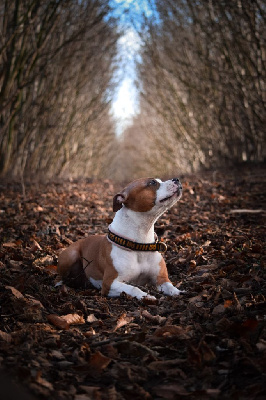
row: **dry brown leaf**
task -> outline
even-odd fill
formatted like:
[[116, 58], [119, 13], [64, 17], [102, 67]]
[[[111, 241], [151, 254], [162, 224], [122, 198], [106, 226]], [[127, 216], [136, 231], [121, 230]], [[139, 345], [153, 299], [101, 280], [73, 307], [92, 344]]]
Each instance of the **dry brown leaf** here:
[[94, 397], [89, 396], [91, 395], [85, 394], [76, 394], [74, 398], [74, 400], [91, 400], [93, 398], [94, 400]]
[[202, 365], [202, 356], [199, 350], [200, 349], [195, 348], [193, 345], [189, 345], [187, 349], [187, 357], [188, 363], [194, 366], [199, 367]]
[[225, 312], [225, 308], [223, 304], [221, 304], [217, 305], [217, 306], [213, 308], [212, 314], [214, 315], [218, 315], [223, 313]]
[[91, 323], [99, 321], [98, 320], [95, 316], [94, 314], [90, 314], [90, 316], [89, 314], [86, 320], [86, 322]]
[[200, 350], [202, 355], [202, 359], [206, 362], [210, 362], [216, 359], [216, 356], [212, 350], [209, 346], [205, 341], [202, 341], [200, 345]]
[[50, 314], [48, 315], [47, 316], [47, 320], [53, 325], [60, 329], [64, 330], [68, 330], [69, 328], [69, 323], [61, 317], [55, 314]]
[[151, 369], [155, 371], [164, 371], [168, 369], [172, 369], [178, 365], [186, 363], [186, 360], [184, 359], [172, 359], [174, 360], [157, 361], [153, 361], [148, 365], [149, 369]]
[[188, 331], [191, 329], [183, 328], [182, 326], [172, 325], [167, 325], [156, 329], [155, 333], [153, 334], [157, 337], [165, 337], [178, 336], [179, 339], [183, 340], [190, 339], [191, 337], [191, 332], [189, 335]]
[[113, 331], [115, 332], [116, 331], [120, 328], [126, 325], [131, 322], [134, 318], [126, 315], [126, 313], [122, 314], [120, 318], [118, 320], [116, 326]]
[[8, 343], [11, 343], [12, 339], [12, 338], [11, 334], [5, 332], [0, 330], [0, 340], [4, 341]]
[[232, 306], [233, 305], [233, 301], [231, 300], [225, 300], [224, 303], [224, 308], [227, 308]]
[[128, 356], [134, 355], [134, 357], [141, 357], [150, 356], [155, 358], [158, 356], [158, 352], [155, 351], [151, 349], [147, 346], [143, 344], [134, 341], [122, 340], [124, 341], [119, 341], [116, 345], [118, 352], [124, 355], [130, 355]]
[[25, 298], [20, 291], [19, 291], [15, 288], [11, 286], [5, 286], [5, 288], [11, 290], [12, 293], [16, 298], [21, 299], [25, 299]]
[[57, 266], [55, 265], [46, 265], [45, 270], [50, 272], [52, 274], [56, 274], [57, 272]]
[[56, 350], [52, 350], [50, 354], [52, 358], [59, 360], [64, 360], [65, 358], [61, 351]]
[[42, 250], [41, 246], [39, 244], [35, 239], [31, 239], [32, 244], [30, 248], [31, 253], [32, 252], [36, 252], [38, 250]]
[[85, 322], [84, 318], [83, 316], [76, 313], [72, 313], [74, 314], [69, 314], [62, 316], [61, 317], [62, 320], [66, 321], [69, 325], [73, 325], [84, 324]]
[[190, 394], [182, 385], [174, 384], [164, 384], [166, 385], [155, 386], [153, 389], [153, 393], [157, 394], [155, 395], [170, 400], [174, 400], [180, 398], [187, 397], [185, 396], [190, 396]]
[[143, 310], [141, 314], [142, 316], [151, 321], [154, 323], [159, 324], [161, 324], [166, 321], [166, 317], [162, 317], [159, 315], [154, 316], [147, 311], [148, 310]]
[[189, 303], [195, 304], [194, 303], [202, 302], [202, 294], [195, 296], [189, 299]]
[[33, 262], [34, 267], [35, 266], [43, 266], [52, 265], [54, 261], [52, 256], [48, 255], [45, 256], [37, 259]]
[[91, 386], [81, 385], [78, 387], [85, 392], [88, 397], [89, 394], [89, 399], [101, 400], [100, 393], [100, 387]]
[[256, 345], [257, 349], [261, 352], [264, 352], [266, 349], [266, 341], [262, 339], [260, 339], [260, 340]]
[[44, 308], [43, 304], [38, 300], [34, 298], [34, 297], [30, 295], [26, 295], [26, 297], [29, 302], [29, 304], [31, 307]]
[[13, 271], [14, 270], [20, 271], [22, 267], [23, 263], [22, 261], [9, 260], [9, 264]]
[[107, 367], [111, 361], [111, 358], [105, 356], [99, 351], [95, 352], [97, 353], [92, 354], [89, 361], [89, 365], [93, 372], [94, 371], [95, 373], [99, 373]]
[[38, 205], [34, 207], [33, 210], [35, 212], [40, 212], [44, 211], [43, 207], [42, 207]]
[[54, 389], [52, 384], [48, 381], [46, 379], [42, 378], [41, 373], [38, 373], [35, 380], [38, 384], [50, 390], [50, 391], [54, 391], [52, 390]]
[[15, 243], [17, 242], [5, 242], [7, 243], [3, 243], [2, 246], [5, 248], [15, 248], [19, 246]]

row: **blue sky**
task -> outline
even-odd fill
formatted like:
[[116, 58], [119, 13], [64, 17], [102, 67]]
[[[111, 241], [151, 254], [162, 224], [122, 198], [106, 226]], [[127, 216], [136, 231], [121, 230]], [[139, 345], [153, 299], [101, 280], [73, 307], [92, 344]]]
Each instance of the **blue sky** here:
[[140, 42], [136, 32], [132, 29], [128, 29], [119, 41], [119, 60], [120, 66], [115, 75], [114, 80], [116, 84], [116, 89], [112, 104], [112, 112], [116, 120], [117, 130], [117, 135], [121, 134], [126, 127], [130, 124], [135, 114], [138, 113], [139, 109], [138, 93], [135, 85], [136, 75], [135, 57], [137, 57], [140, 46]]
[[134, 116], [139, 110], [138, 92], [135, 85], [136, 75], [136, 71], [135, 60], [139, 52], [141, 44], [140, 39], [134, 28], [140, 26], [142, 19], [143, 13], [149, 17], [152, 13], [150, 6], [149, 0], [110, 0], [110, 4], [113, 8], [112, 15], [119, 19], [120, 29], [124, 32], [119, 41], [119, 55], [118, 55], [120, 67], [114, 77], [114, 81], [116, 84], [116, 90], [114, 94], [114, 98], [112, 104], [112, 114], [114, 115], [116, 122], [116, 131], [117, 135], [121, 135], [127, 126], [129, 126]]

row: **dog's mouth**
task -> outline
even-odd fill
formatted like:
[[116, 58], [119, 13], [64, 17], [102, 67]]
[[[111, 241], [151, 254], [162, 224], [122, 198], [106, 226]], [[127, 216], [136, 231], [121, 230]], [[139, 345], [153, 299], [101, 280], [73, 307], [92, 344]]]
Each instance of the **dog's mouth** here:
[[183, 189], [179, 189], [175, 191], [172, 195], [168, 196], [165, 198], [161, 200], [160, 199], [160, 203], [163, 203], [171, 199], [176, 196], [179, 196], [181, 194], [182, 190]]

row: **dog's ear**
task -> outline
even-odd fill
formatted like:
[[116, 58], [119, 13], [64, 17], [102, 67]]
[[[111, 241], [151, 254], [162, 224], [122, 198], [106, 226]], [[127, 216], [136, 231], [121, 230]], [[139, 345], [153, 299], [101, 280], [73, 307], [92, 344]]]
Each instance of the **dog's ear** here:
[[113, 201], [113, 212], [116, 212], [121, 209], [123, 204], [126, 200], [126, 195], [123, 193], [118, 193], [118, 194], [114, 196]]

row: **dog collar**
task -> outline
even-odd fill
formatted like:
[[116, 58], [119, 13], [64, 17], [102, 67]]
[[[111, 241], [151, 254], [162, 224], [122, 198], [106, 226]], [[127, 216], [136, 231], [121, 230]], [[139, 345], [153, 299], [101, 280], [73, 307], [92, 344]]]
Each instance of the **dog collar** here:
[[108, 229], [108, 234], [107, 236], [109, 240], [120, 246], [131, 250], [138, 251], [158, 251], [162, 253], [166, 252], [167, 248], [166, 244], [163, 242], [157, 240], [157, 241], [150, 243], [141, 243], [135, 242], [119, 236], [115, 234]]

